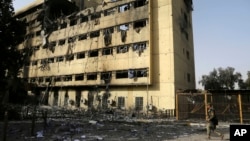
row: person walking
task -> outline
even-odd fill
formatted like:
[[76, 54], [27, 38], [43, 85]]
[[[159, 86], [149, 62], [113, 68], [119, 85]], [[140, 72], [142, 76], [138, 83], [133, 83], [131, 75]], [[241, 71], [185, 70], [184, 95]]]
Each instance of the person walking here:
[[216, 132], [216, 127], [218, 124], [218, 120], [216, 116], [215, 111], [211, 103], [208, 103], [207, 106], [207, 118], [206, 116], [207, 124], [206, 126], [207, 130], [207, 139], [211, 139], [211, 133], [213, 132], [217, 134], [217, 135], [221, 137], [222, 141], [224, 137], [224, 135], [223, 134], [217, 131]]

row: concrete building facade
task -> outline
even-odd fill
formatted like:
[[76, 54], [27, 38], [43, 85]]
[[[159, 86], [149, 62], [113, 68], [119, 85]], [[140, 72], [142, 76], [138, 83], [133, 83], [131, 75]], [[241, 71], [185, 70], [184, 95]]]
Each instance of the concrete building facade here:
[[195, 89], [195, 72], [192, 18], [192, 0], [79, 0], [71, 1], [63, 0], [38, 0], [33, 3], [16, 12], [17, 17], [27, 22], [27, 33], [24, 42], [17, 47], [21, 50], [28, 49], [30, 54], [26, 64], [23, 69], [22, 77], [36, 86], [36, 93], [39, 93], [42, 102], [46, 104], [56, 106], [90, 108], [115, 108], [144, 111], [151, 110], [175, 110], [175, 91], [178, 89]]

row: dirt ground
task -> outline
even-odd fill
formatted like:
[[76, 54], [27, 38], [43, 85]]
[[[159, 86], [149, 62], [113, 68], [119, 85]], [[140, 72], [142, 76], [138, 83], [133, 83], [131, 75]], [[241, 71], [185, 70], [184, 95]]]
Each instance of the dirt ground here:
[[[95, 141], [99, 140], [114, 141], [164, 141], [168, 140], [173, 141], [199, 141], [206, 140], [206, 131], [204, 123], [199, 123], [191, 124], [187, 121], [161, 120], [163, 119], [140, 120], [136, 119], [117, 121], [86, 120], [74, 119], [62, 119], [52, 120], [48, 120], [48, 125], [46, 129], [44, 129], [44, 125], [42, 120], [36, 121], [35, 131], [35, 135], [31, 137], [31, 121], [10, 121], [8, 125], [8, 129], [7, 140], [10, 141]], [[222, 123], [217, 129], [225, 134], [224, 140], [229, 140], [229, 123]], [[0, 122], [0, 135], [2, 140], [3, 132], [3, 122]], [[212, 135], [212, 140], [220, 140], [220, 138]]]

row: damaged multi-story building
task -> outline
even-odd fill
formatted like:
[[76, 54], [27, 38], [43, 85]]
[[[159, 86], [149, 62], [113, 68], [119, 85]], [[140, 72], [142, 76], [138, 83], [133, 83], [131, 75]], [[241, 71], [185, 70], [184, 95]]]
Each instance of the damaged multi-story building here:
[[172, 110], [171, 114], [175, 114], [175, 94], [177, 89], [195, 89], [195, 73], [192, 16], [192, 0], [70, 0], [37, 0], [16, 12], [15, 16], [27, 23], [27, 32], [23, 43], [17, 47], [21, 50], [28, 50], [29, 56], [22, 71], [21, 77], [33, 84], [36, 90], [35, 93], [40, 96], [40, 103], [47, 104], [53, 106], [69, 107], [89, 109], [90, 108], [118, 108], [124, 110], [135, 110], [144, 112], [154, 110], [160, 111]]

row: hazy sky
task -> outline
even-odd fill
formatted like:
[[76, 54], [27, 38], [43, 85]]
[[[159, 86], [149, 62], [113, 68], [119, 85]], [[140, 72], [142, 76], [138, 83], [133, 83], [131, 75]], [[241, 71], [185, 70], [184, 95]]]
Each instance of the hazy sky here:
[[[250, 5], [250, 0], [193, 0], [194, 9], [193, 14], [193, 32], [194, 36], [195, 58], [195, 68], [196, 74], [197, 88], [202, 88], [197, 84], [203, 74], [209, 74], [214, 68], [216, 69], [220, 67], [225, 68], [229, 66], [235, 68], [235, 71], [242, 73], [244, 79], [246, 79], [246, 75], [247, 71], [250, 71]], [[34, 1], [35, 0], [14, 0], [14, 8], [18, 10], [22, 7]]]

